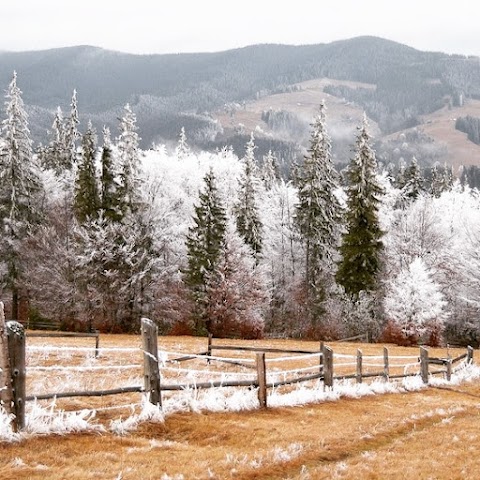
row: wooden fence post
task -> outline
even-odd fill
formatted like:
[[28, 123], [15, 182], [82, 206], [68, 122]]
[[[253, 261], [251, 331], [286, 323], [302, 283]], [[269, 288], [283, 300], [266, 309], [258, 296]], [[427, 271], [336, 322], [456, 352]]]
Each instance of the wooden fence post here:
[[356, 369], [356, 383], [361, 385], [362, 381], [362, 351], [359, 349], [357, 349]]
[[472, 364], [474, 359], [474, 351], [473, 347], [469, 346], [467, 348], [467, 364]]
[[383, 351], [384, 363], [384, 377], [385, 381], [388, 381], [389, 379], [389, 352], [387, 347], [384, 347]]
[[334, 377], [333, 372], [333, 351], [329, 346], [324, 346], [323, 350], [324, 370], [324, 388], [333, 388], [333, 381]]
[[267, 399], [266, 376], [265, 353], [261, 352], [256, 354], [257, 377], [258, 387], [258, 396], [260, 408], [267, 408]]
[[420, 370], [421, 376], [423, 383], [427, 384], [428, 383], [429, 371], [429, 361], [428, 357], [429, 357], [427, 348], [421, 347], [420, 348]]
[[449, 381], [451, 380], [452, 366], [452, 362], [451, 358], [447, 358], [446, 363], [446, 380]]
[[319, 349], [320, 353], [319, 358], [319, 373], [321, 374], [323, 373], [324, 365], [323, 367], [324, 361], [323, 354], [324, 346], [324, 342], [322, 341], [320, 341]]
[[155, 405], [162, 405], [159, 367], [158, 356], [158, 343], [157, 339], [158, 335], [158, 329], [154, 322], [146, 318], [141, 318], [141, 330], [143, 347], [144, 361], [144, 382], [145, 390], [149, 395], [149, 402]]
[[[209, 357], [211, 356], [212, 348], [212, 342], [213, 336], [210, 332], [208, 335], [207, 356]], [[210, 358], [207, 358], [207, 364], [209, 364], [211, 363]]]
[[0, 302], [0, 404], [5, 410], [8, 416], [13, 413], [13, 396], [11, 378], [10, 360], [8, 344], [7, 328], [4, 315], [4, 307], [2, 302]]
[[9, 350], [11, 380], [13, 396], [13, 412], [15, 416], [13, 423], [14, 431], [22, 430], [25, 426], [25, 401], [26, 391], [25, 346], [25, 331], [23, 325], [16, 321], [9, 321], [7, 324], [8, 350]]

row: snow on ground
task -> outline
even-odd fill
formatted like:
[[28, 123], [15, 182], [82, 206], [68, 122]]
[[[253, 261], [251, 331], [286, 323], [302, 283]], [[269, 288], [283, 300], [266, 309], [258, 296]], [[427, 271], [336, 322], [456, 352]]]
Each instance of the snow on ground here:
[[[139, 414], [134, 412], [136, 407], [132, 406], [132, 415], [126, 418], [112, 421], [108, 427], [96, 422], [96, 411], [87, 409], [74, 412], [68, 412], [57, 409], [54, 400], [47, 408], [36, 402], [28, 402], [26, 410], [26, 427], [24, 432], [18, 433], [12, 431], [10, 419], [2, 408], [0, 411], [0, 441], [7, 442], [21, 441], [36, 435], [57, 434], [61, 435], [75, 432], [108, 431], [121, 435], [127, 434], [144, 422], [162, 422], [166, 416], [178, 412], [195, 412], [210, 411], [217, 412], [251, 410], [258, 409], [257, 389], [244, 388], [213, 388], [205, 390], [197, 390], [192, 388], [165, 397], [162, 409], [150, 404], [144, 396]], [[350, 380], [336, 382], [333, 390], [324, 389], [322, 382], [315, 382], [308, 386], [300, 384], [287, 394], [274, 389], [269, 391], [268, 402], [269, 407], [297, 406], [328, 401], [338, 401], [342, 398], [356, 398], [387, 393], [401, 393], [420, 390], [426, 388], [419, 376], [405, 378], [400, 382], [385, 382], [382, 378], [369, 383], [357, 384]], [[431, 386], [449, 386], [480, 379], [480, 366], [469, 365], [460, 369], [453, 375], [450, 382], [437, 378], [430, 378]]]

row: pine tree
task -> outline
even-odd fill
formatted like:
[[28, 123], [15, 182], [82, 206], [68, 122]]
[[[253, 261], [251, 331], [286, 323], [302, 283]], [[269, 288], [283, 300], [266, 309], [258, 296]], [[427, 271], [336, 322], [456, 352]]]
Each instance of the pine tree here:
[[87, 129], [82, 139], [82, 153], [76, 175], [74, 201], [74, 209], [77, 220], [82, 224], [90, 220], [95, 220], [98, 216], [100, 208], [100, 198], [98, 188], [95, 163], [96, 153], [97, 149], [96, 144], [96, 133], [89, 121]]
[[256, 175], [256, 168], [254, 154], [255, 145], [253, 133], [246, 147], [246, 153], [243, 159], [243, 171], [239, 181], [239, 188], [238, 201], [235, 207], [236, 224], [238, 233], [251, 248], [254, 256], [258, 260], [262, 247], [262, 240], [261, 235], [262, 225], [260, 220], [256, 202], [258, 179]]
[[189, 156], [190, 154], [190, 147], [188, 146], [187, 139], [184, 126], [182, 127], [180, 132], [178, 144], [175, 151], [177, 159], [181, 160]]
[[20, 90], [17, 85], [17, 76], [15, 71], [13, 77], [6, 94], [6, 111], [7, 117], [2, 124], [2, 135], [0, 139], [0, 221], [2, 234], [0, 238], [1, 243], [0, 256], [6, 267], [6, 274], [5, 283], [12, 292], [13, 301], [12, 314], [13, 319], [18, 319], [18, 289], [20, 285], [22, 270], [22, 260], [19, 252], [20, 244], [32, 231], [41, 220], [42, 214], [43, 190], [39, 176], [39, 170], [32, 153], [32, 143], [28, 126], [28, 116], [25, 110]]
[[370, 145], [371, 139], [367, 130], [368, 124], [365, 116], [356, 140], [355, 153], [347, 172], [349, 184], [347, 188], [347, 199], [346, 230], [340, 250], [342, 256], [336, 276], [338, 283], [344, 287], [346, 293], [353, 298], [358, 298], [361, 292], [374, 292], [377, 288], [377, 279], [381, 266], [381, 254], [383, 247], [381, 239], [383, 234], [379, 224], [378, 213], [380, 198], [383, 192], [376, 176], [377, 165], [374, 151]]
[[330, 139], [326, 131], [325, 118], [325, 107], [322, 102], [319, 112], [312, 125], [310, 147], [302, 165], [298, 167], [295, 178], [298, 191], [298, 202], [296, 209], [295, 221], [304, 246], [305, 256], [304, 262], [305, 276], [305, 284], [311, 303], [312, 321], [316, 321], [322, 313], [322, 304], [326, 297], [326, 285], [330, 276], [333, 282], [334, 269], [335, 265], [334, 260], [338, 246], [340, 232], [341, 214], [341, 208], [334, 191], [338, 188], [338, 176], [332, 164]]
[[108, 221], [118, 222], [122, 220], [122, 200], [120, 197], [120, 186], [118, 182], [118, 169], [112, 147], [109, 128], [104, 127], [103, 134], [103, 142], [101, 158], [101, 172], [100, 177], [101, 189], [100, 194], [102, 215]]
[[436, 164], [432, 167], [431, 172], [431, 180], [430, 191], [431, 195], [437, 198], [441, 195], [443, 189], [442, 180], [442, 176], [439, 171], [438, 168], [437, 164]]
[[64, 129], [64, 142], [65, 156], [64, 161], [66, 169], [71, 169], [77, 164], [77, 141], [81, 136], [78, 130], [79, 119], [78, 115], [77, 94], [75, 88], [72, 95], [70, 117], [69, 117]]
[[272, 188], [278, 180], [279, 176], [278, 169], [278, 162], [276, 156], [270, 149], [268, 154], [263, 157], [263, 162], [261, 174], [261, 177], [264, 183], [266, 190], [271, 190]]
[[125, 113], [120, 122], [120, 135], [117, 141], [117, 147], [119, 155], [119, 178], [120, 182], [119, 199], [122, 199], [123, 205], [118, 206], [124, 215], [130, 212], [134, 212], [139, 208], [140, 196], [139, 192], [140, 186], [139, 172], [140, 168], [139, 141], [139, 137], [137, 133], [136, 118], [128, 103], [124, 108]]
[[417, 161], [415, 157], [413, 157], [411, 163], [405, 171], [404, 175], [404, 179], [405, 183], [402, 189], [402, 197], [407, 201], [411, 201], [417, 199], [420, 194], [425, 191], [424, 186], [424, 179], [421, 172]]
[[206, 313], [208, 309], [207, 293], [208, 283], [208, 276], [212, 274], [219, 263], [224, 245], [227, 219], [225, 209], [219, 195], [213, 170], [211, 168], [204, 178], [205, 185], [199, 196], [199, 204], [195, 206], [194, 225], [189, 230], [186, 241], [187, 251], [187, 260], [188, 264], [184, 274], [185, 281], [191, 292], [195, 305], [193, 313], [196, 333], [204, 333], [205, 329], [209, 330]]

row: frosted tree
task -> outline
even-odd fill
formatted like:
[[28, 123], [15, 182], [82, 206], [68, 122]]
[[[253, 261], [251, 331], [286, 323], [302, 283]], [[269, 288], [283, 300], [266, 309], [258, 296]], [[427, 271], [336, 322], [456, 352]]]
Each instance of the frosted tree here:
[[101, 208], [103, 216], [107, 221], [120, 221], [122, 218], [122, 210], [123, 202], [121, 198], [121, 186], [119, 182], [117, 159], [113, 151], [110, 136], [110, 132], [108, 128], [104, 127], [103, 132], [103, 144], [101, 154], [100, 171], [100, 196]]
[[414, 156], [409, 166], [405, 169], [404, 178], [405, 183], [403, 187], [401, 192], [402, 196], [407, 202], [410, 201], [416, 200], [421, 193], [425, 191], [424, 185], [425, 181], [420, 170], [418, 163]]
[[21, 91], [17, 85], [17, 76], [15, 71], [6, 93], [6, 118], [2, 123], [0, 143], [0, 221], [2, 234], [0, 238], [1, 244], [0, 257], [6, 268], [5, 285], [11, 290], [13, 299], [12, 315], [13, 319], [18, 319], [18, 290], [21, 285], [22, 271], [22, 260], [19, 251], [23, 240], [31, 233], [41, 220], [42, 215], [43, 189], [39, 176], [39, 170], [32, 153], [32, 143], [28, 126], [28, 118], [21, 95]]
[[120, 134], [117, 140], [117, 147], [119, 158], [119, 173], [120, 187], [119, 196], [122, 200], [123, 204], [120, 209], [124, 215], [129, 212], [133, 212], [139, 208], [140, 175], [139, 177], [140, 168], [139, 137], [137, 133], [136, 118], [128, 103], [124, 108], [124, 115], [120, 121]]
[[82, 139], [82, 150], [76, 174], [74, 200], [74, 211], [77, 219], [81, 224], [97, 218], [100, 210], [100, 198], [96, 170], [96, 156], [97, 150], [96, 141], [97, 143], [96, 133], [92, 126], [91, 122], [89, 122], [85, 133]]
[[77, 99], [77, 93], [74, 89], [72, 96], [70, 107], [71, 107], [70, 115], [64, 127], [65, 159], [65, 168], [70, 169], [76, 165], [77, 159], [77, 142], [81, 136], [78, 130], [79, 121]]
[[238, 200], [234, 210], [235, 212], [237, 231], [247, 244], [252, 250], [254, 257], [258, 260], [261, 253], [262, 245], [262, 224], [259, 215], [256, 197], [257, 197], [258, 179], [256, 171], [254, 152], [255, 146], [253, 133], [246, 147], [246, 153], [243, 159], [243, 171], [239, 181]]
[[326, 130], [326, 123], [325, 106], [322, 102], [320, 109], [313, 122], [309, 149], [302, 165], [298, 167], [296, 174], [296, 184], [298, 188], [298, 200], [295, 217], [296, 223], [304, 248], [305, 256], [304, 261], [305, 283], [310, 305], [312, 322], [318, 321], [323, 312], [322, 303], [326, 300], [327, 294], [326, 289], [328, 285], [332, 284], [335, 267], [334, 261], [338, 246], [340, 233], [341, 213], [341, 208], [334, 191], [338, 188], [338, 176], [333, 166], [330, 139]]
[[219, 264], [224, 246], [226, 227], [226, 212], [219, 194], [214, 173], [212, 169], [204, 176], [204, 189], [200, 192], [198, 205], [195, 206], [194, 224], [189, 228], [186, 241], [187, 251], [187, 265], [184, 276], [186, 284], [190, 290], [195, 305], [193, 313], [194, 326], [195, 332], [199, 334], [209, 330], [207, 314], [208, 306], [207, 288], [208, 284], [208, 278], [215, 270]]
[[279, 175], [278, 172], [278, 162], [276, 156], [270, 149], [268, 154], [263, 157], [263, 163], [261, 173], [261, 177], [264, 183], [266, 190], [271, 190], [272, 188], [278, 180]]
[[187, 139], [184, 127], [182, 127], [179, 136], [179, 138], [177, 146], [175, 152], [177, 159], [181, 160], [189, 156], [191, 152], [190, 153], [190, 148], [187, 142]]
[[371, 143], [366, 116], [364, 116], [363, 123], [359, 130], [355, 147], [355, 154], [349, 166], [347, 173], [348, 180], [347, 197], [346, 230], [343, 235], [340, 250], [342, 258], [339, 263], [336, 277], [338, 282], [350, 297], [358, 297], [361, 292], [374, 292], [378, 285], [378, 277], [381, 266], [381, 256], [383, 248], [382, 238], [383, 234], [378, 219], [380, 199], [383, 192], [376, 175], [377, 164], [375, 154], [370, 144]]
[[54, 119], [51, 132], [48, 132], [51, 139], [48, 146], [40, 149], [39, 157], [40, 157], [43, 168], [52, 169], [58, 175], [62, 174], [67, 169], [69, 164], [70, 156], [66, 150], [65, 137], [65, 128], [63, 114], [61, 108], [58, 106]]
[[237, 232], [229, 231], [226, 236], [223, 250], [215, 269], [208, 276], [206, 294], [208, 299], [207, 306], [207, 315], [210, 332], [219, 337], [261, 338], [264, 328], [264, 313], [266, 309], [268, 297], [267, 288], [260, 269], [256, 268], [247, 248], [239, 237]]
[[384, 301], [386, 317], [395, 322], [406, 337], [419, 337], [428, 327], [432, 328], [434, 323], [439, 329], [448, 316], [446, 309], [447, 304], [438, 284], [433, 279], [428, 269], [422, 259], [416, 258], [410, 264], [407, 269], [401, 271], [397, 277], [390, 284]]

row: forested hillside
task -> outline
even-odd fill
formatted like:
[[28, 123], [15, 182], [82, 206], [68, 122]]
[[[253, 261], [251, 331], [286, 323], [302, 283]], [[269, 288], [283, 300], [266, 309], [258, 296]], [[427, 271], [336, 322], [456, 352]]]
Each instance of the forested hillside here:
[[[57, 106], [67, 110], [73, 89], [77, 89], [80, 107], [79, 118], [84, 126], [89, 119], [99, 131], [105, 125], [114, 130], [124, 104], [129, 103], [137, 116], [141, 134], [141, 146], [146, 149], [154, 143], [176, 142], [181, 128], [185, 127], [191, 144], [202, 149], [214, 149], [226, 145], [235, 145], [235, 152], [240, 155], [238, 133], [225, 132], [225, 125], [218, 121], [217, 111], [226, 108], [237, 108], [259, 98], [274, 94], [295, 91], [298, 83], [313, 79], [326, 78], [369, 84], [373, 89], [335, 83], [325, 86], [325, 92], [356, 105], [378, 124], [382, 136], [421, 124], [422, 116], [446, 106], [460, 105], [480, 96], [480, 65], [477, 58], [418, 51], [404, 45], [374, 37], [361, 37], [327, 44], [298, 46], [276, 45], [258, 45], [224, 52], [169, 55], [131, 55], [84, 46], [33, 52], [14, 53], [0, 52], [0, 84], [7, 84], [13, 71], [17, 71], [25, 94], [24, 98], [31, 120], [33, 139], [45, 141], [45, 131], [50, 129]], [[304, 132], [283, 139], [281, 133], [265, 139], [269, 142], [262, 153], [271, 148], [290, 162], [299, 149], [307, 146]]]

